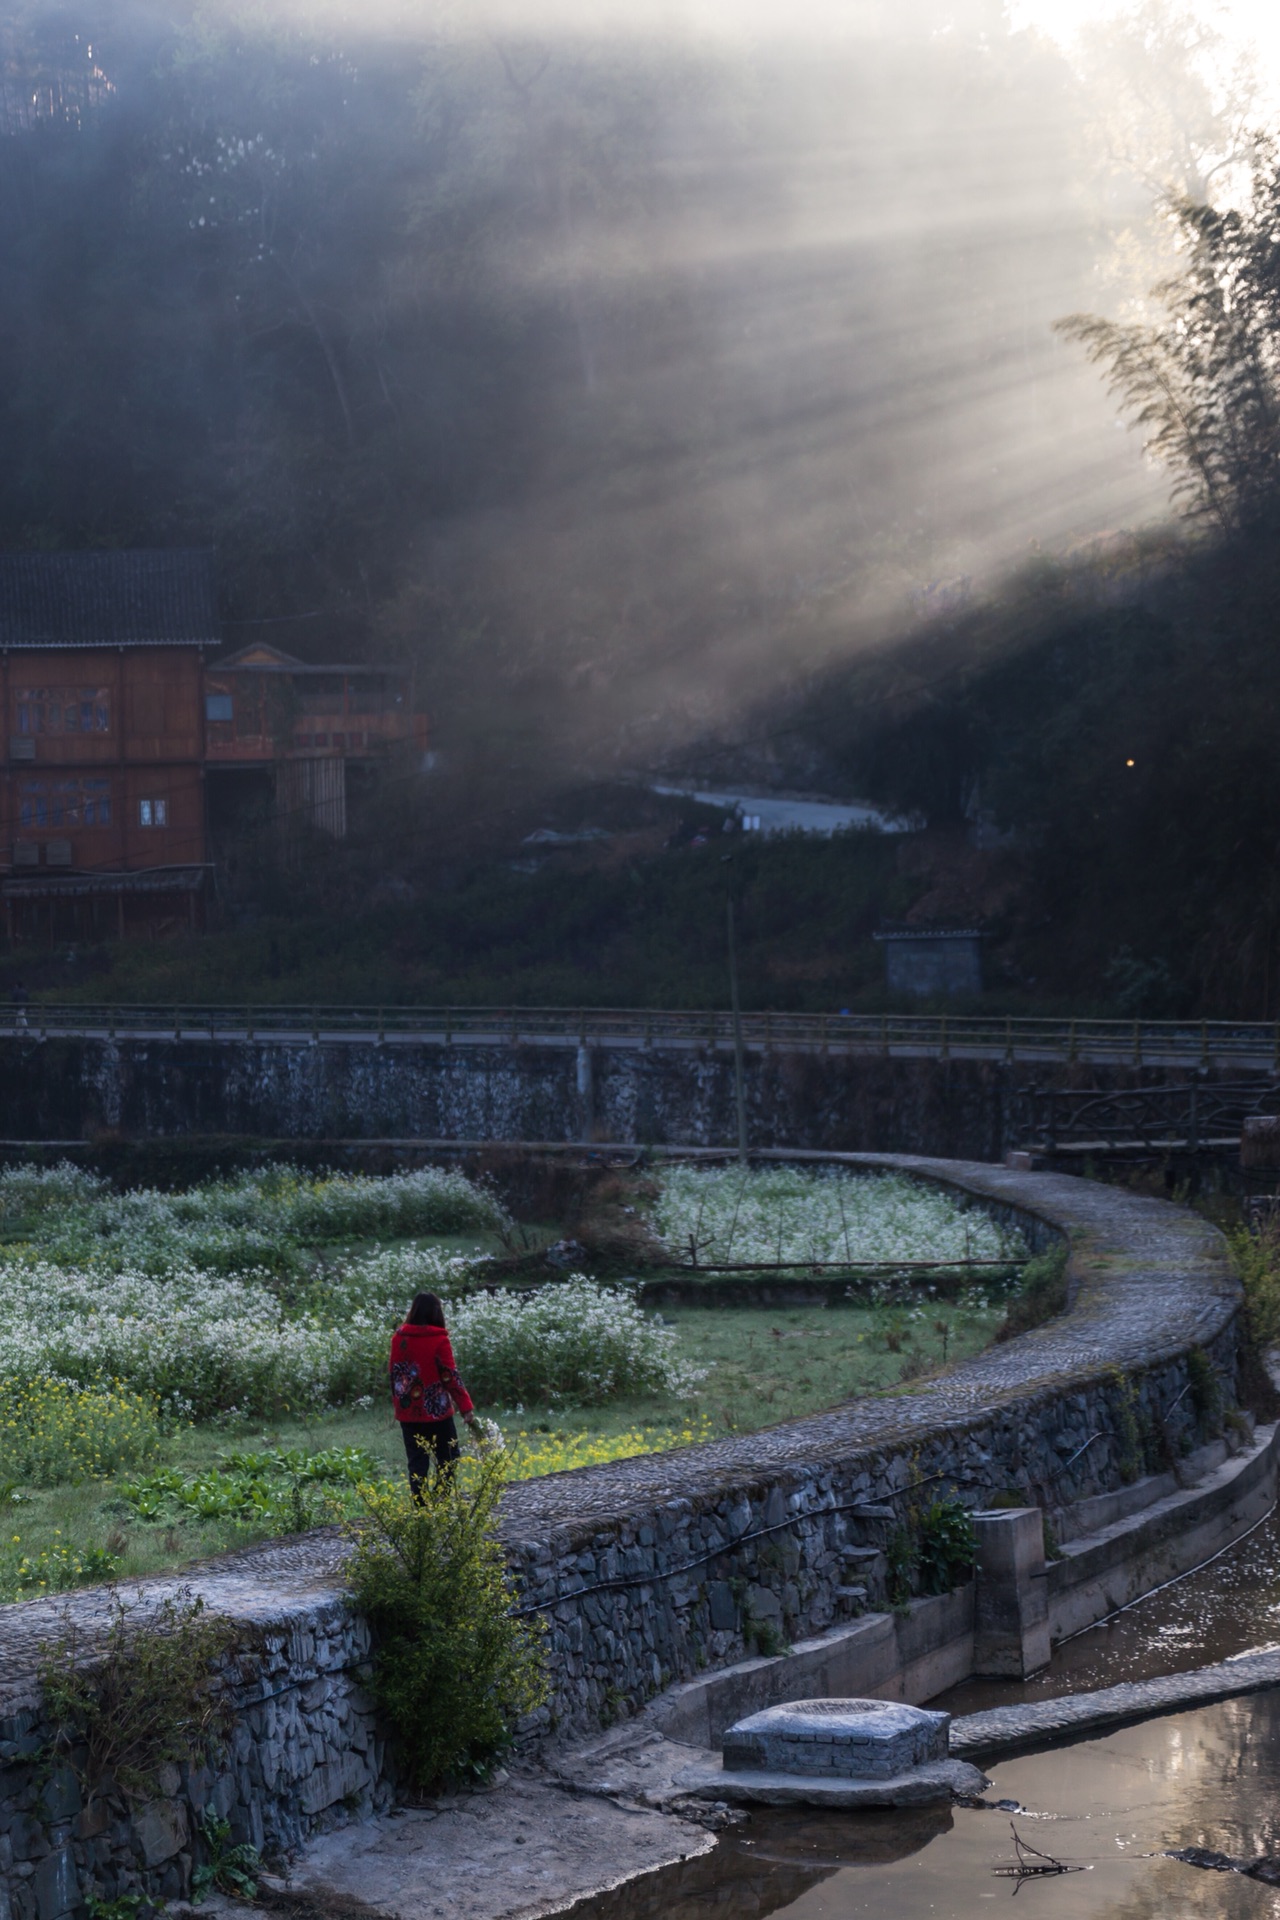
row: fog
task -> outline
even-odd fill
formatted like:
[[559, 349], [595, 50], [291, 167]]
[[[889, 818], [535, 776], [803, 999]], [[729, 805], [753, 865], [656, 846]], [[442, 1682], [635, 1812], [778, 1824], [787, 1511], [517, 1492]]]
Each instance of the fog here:
[[1085, 63], [986, 0], [841, 0], [785, 7], [775, 0], [670, 0], [626, 8], [593, 0], [469, 0], [465, 6], [176, 6], [157, 0], [75, 0], [0, 10], [0, 540], [5, 546], [191, 543], [219, 548], [230, 644], [257, 634], [314, 657], [410, 660], [442, 754], [568, 775], [672, 767], [781, 708], [833, 662], [898, 640], [999, 585], [1034, 552], [1078, 549], [1164, 517], [1168, 490], [1078, 349], [1052, 331], [1064, 314], [1137, 302], [1166, 259], [1151, 175], [1170, 125], [1209, 171], [1241, 118], [1176, 47], [1152, 67], [1149, 113], [1106, 85], [1106, 31]]

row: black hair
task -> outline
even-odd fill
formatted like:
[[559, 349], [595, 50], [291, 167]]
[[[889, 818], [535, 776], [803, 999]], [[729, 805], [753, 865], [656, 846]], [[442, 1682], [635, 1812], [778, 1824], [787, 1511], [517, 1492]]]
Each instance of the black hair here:
[[406, 1324], [418, 1326], [425, 1325], [443, 1328], [445, 1324], [443, 1305], [438, 1296], [432, 1292], [419, 1292], [414, 1298], [406, 1318]]

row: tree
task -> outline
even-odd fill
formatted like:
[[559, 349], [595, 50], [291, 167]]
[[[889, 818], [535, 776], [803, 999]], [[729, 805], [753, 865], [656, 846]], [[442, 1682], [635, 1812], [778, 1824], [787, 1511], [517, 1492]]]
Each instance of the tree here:
[[1117, 322], [1081, 313], [1057, 322], [1058, 330], [1081, 343], [1091, 358], [1108, 369], [1110, 385], [1138, 426], [1148, 431], [1147, 450], [1174, 473], [1174, 495], [1191, 515], [1230, 533], [1257, 519], [1273, 503], [1280, 466], [1280, 159], [1273, 143], [1261, 144], [1253, 169], [1251, 198], [1246, 210], [1221, 210], [1183, 198], [1172, 207], [1188, 259], [1184, 273], [1154, 289], [1168, 316], [1156, 325]]

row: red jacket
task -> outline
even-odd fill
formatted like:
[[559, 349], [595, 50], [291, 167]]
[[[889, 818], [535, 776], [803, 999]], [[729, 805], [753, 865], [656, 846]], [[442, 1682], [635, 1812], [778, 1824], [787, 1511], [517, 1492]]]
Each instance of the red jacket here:
[[465, 1416], [473, 1412], [473, 1403], [458, 1373], [446, 1329], [437, 1326], [403, 1324], [393, 1336], [389, 1363], [395, 1415], [400, 1422], [418, 1422], [449, 1419], [456, 1410]]

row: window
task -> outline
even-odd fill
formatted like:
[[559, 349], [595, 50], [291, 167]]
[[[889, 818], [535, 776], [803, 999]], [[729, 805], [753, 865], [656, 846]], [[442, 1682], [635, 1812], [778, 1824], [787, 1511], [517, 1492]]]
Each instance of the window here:
[[20, 783], [18, 799], [19, 824], [26, 829], [45, 828], [63, 829], [84, 826], [109, 826], [112, 818], [110, 781], [68, 779], [64, 780], [27, 780]]
[[19, 735], [108, 733], [110, 729], [110, 701], [108, 688], [20, 688], [16, 689], [17, 729]]
[[153, 798], [139, 800], [139, 825], [145, 828], [167, 826], [167, 800], [162, 798]]
[[206, 718], [209, 723], [230, 723], [234, 716], [234, 705], [232, 695], [227, 693], [211, 693], [206, 696]]

